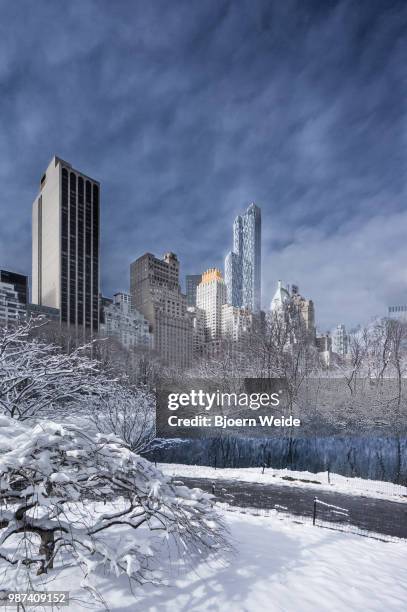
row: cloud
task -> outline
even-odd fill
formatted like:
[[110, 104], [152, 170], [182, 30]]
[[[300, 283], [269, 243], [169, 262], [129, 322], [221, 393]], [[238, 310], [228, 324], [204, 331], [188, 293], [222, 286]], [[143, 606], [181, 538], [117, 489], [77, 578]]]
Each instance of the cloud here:
[[407, 243], [405, 237], [405, 229], [407, 225], [407, 212], [390, 215], [383, 214], [372, 217], [361, 226], [349, 223], [336, 233], [329, 235], [317, 228], [299, 228], [292, 243], [281, 249], [278, 254], [268, 253], [264, 259], [266, 268], [272, 272], [266, 275], [265, 288], [271, 300], [276, 284], [276, 270], [280, 274], [280, 278], [292, 284], [299, 284], [301, 293], [314, 300], [318, 325], [321, 331], [329, 330], [338, 323], [344, 323], [350, 328], [355, 322], [355, 313], [359, 313], [359, 320], [366, 323], [373, 317], [387, 315], [387, 305], [406, 304], [407, 269], [403, 262], [407, 261]]
[[[129, 285], [129, 262], [147, 250], [160, 255], [169, 249], [178, 253], [184, 274], [223, 264], [223, 256], [231, 248], [233, 218], [253, 200], [263, 208], [264, 304], [268, 303], [277, 278], [297, 283], [315, 301], [321, 327], [343, 321], [353, 324], [383, 311], [392, 299], [407, 300], [407, 287], [402, 274], [405, 259], [401, 239], [395, 252], [391, 223], [404, 223], [406, 150], [405, 71], [407, 8], [404, 2], [378, 0], [366, 2], [301, 0], [277, 1], [144, 2], [73, 1], [64, 6], [43, 0], [33, 7], [31, 2], [3, 2], [0, 44], [0, 115], [3, 119], [0, 142], [0, 266], [29, 272], [31, 204], [37, 192], [39, 179], [54, 153], [102, 182], [102, 289], [106, 295]], [[367, 248], [368, 259], [352, 246], [382, 215], [387, 236]], [[351, 281], [355, 297], [353, 303], [341, 297]]]

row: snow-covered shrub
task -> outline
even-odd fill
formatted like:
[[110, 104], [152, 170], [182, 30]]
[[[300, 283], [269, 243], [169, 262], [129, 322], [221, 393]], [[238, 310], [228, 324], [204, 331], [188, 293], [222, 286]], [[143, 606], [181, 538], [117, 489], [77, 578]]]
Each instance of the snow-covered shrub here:
[[195, 554], [204, 555], [227, 548], [224, 526], [213, 506], [211, 496], [199, 490], [175, 485], [151, 464], [125, 447], [115, 435], [91, 435], [73, 425], [63, 425], [48, 421], [39, 422], [33, 427], [3, 415], [0, 419], [0, 564], [7, 567], [8, 589], [37, 574], [48, 575], [69, 565], [76, 564], [82, 568], [88, 586], [92, 574], [102, 568], [116, 575], [126, 574], [139, 583], [158, 580], [156, 555], [161, 537], [174, 543], [186, 560]]

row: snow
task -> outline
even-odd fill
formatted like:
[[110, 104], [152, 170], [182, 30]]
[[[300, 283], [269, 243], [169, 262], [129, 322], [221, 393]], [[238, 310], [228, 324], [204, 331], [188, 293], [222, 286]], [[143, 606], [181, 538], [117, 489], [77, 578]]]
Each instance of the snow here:
[[327, 472], [312, 473], [307, 471], [294, 471], [286, 469], [280, 469], [266, 468], [263, 475], [261, 467], [251, 468], [215, 468], [204, 466], [160, 463], [156, 465], [167, 476], [198, 478], [206, 478], [212, 480], [232, 480], [255, 483], [268, 484], [275, 484], [289, 486], [313, 488], [319, 491], [325, 490], [402, 502], [407, 502], [407, 487], [388, 482], [371, 480], [359, 478], [352, 478], [333, 473], [329, 474], [329, 483]]
[[[343, 612], [348, 609], [354, 612], [390, 612], [404, 610], [407, 599], [407, 546], [404, 542], [388, 543], [324, 529], [279, 518], [278, 514], [268, 517], [259, 517], [237, 512], [224, 512], [226, 523], [230, 530], [235, 552], [222, 562], [198, 562], [188, 571], [181, 565], [169, 561], [163, 552], [162, 563], [171, 574], [166, 586], [147, 585], [134, 587], [132, 593], [127, 579], [123, 576], [116, 580], [100, 571], [94, 584], [110, 609], [115, 612], [173, 612], [178, 609], [193, 612], [316, 612]], [[57, 575], [49, 588], [70, 591], [71, 601], [69, 611], [76, 612], [91, 608], [85, 602], [86, 596], [79, 588], [82, 577], [78, 569], [70, 568]], [[93, 609], [104, 610], [102, 604], [96, 604]]]

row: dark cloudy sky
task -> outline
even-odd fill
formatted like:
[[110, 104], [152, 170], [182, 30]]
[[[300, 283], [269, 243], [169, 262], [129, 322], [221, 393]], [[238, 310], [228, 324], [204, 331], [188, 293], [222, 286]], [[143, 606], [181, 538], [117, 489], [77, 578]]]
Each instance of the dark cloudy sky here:
[[277, 279], [299, 284], [303, 294], [315, 300], [318, 323], [322, 331], [341, 321], [352, 325], [386, 312], [387, 303], [407, 302], [406, 97], [407, 32], [407, 2], [387, 0], [263, 0], [174, 0], [110, 1], [0, 0], [0, 266], [29, 273], [31, 266], [31, 204], [37, 193], [39, 179], [54, 153], [102, 182], [102, 288], [105, 295], [128, 287], [128, 263], [147, 250], [159, 255], [171, 249], [180, 257], [183, 274], [199, 272], [212, 265], [221, 266], [232, 239], [231, 228], [234, 216], [254, 200], [263, 210], [263, 305], [269, 305]]

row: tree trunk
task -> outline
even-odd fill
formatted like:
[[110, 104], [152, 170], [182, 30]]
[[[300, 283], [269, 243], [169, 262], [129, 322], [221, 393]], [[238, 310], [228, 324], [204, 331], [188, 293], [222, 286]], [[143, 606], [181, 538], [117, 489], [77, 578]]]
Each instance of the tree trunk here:
[[41, 533], [41, 544], [39, 550], [39, 554], [45, 556], [41, 563], [41, 567], [37, 570], [37, 575], [47, 573], [48, 569], [53, 569], [54, 543], [54, 531], [45, 531]]

